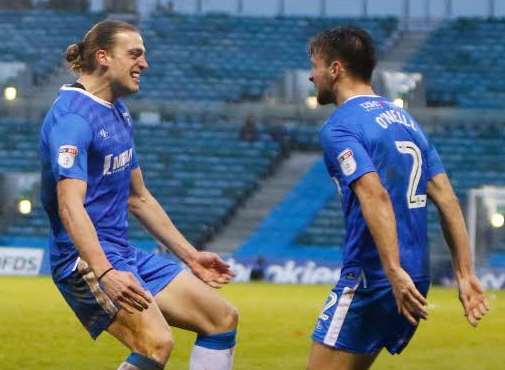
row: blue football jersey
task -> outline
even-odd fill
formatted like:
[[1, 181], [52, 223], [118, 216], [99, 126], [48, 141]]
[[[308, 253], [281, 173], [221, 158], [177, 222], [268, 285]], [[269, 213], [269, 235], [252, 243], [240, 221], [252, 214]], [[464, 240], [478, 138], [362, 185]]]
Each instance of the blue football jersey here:
[[408, 112], [382, 97], [376, 96], [356, 96], [349, 99], [336, 109], [320, 130], [320, 140], [324, 153], [324, 158], [328, 172], [338, 185], [345, 218], [346, 234], [343, 257], [343, 267], [360, 268], [369, 286], [380, 286], [389, 284], [382, 267], [378, 251], [362, 214], [359, 202], [351, 187], [353, 182], [369, 172], [376, 172], [390, 196], [396, 217], [401, 265], [415, 281], [429, 280], [429, 253], [427, 237], [427, 184], [432, 177], [445, 171], [435, 149], [429, 142], [419, 125]]
[[125, 246], [128, 244], [127, 231], [128, 201], [131, 169], [138, 167], [133, 140], [132, 122], [127, 109], [121, 101], [117, 101], [113, 104], [101, 99], [78, 87], [62, 86], [58, 96], [45, 118], [40, 132], [40, 154], [42, 165], [42, 186], [41, 197], [42, 203], [49, 217], [51, 228], [50, 242], [51, 252], [50, 256], [51, 270], [56, 281], [69, 275], [75, 266], [79, 254], [64, 228], [59, 216], [56, 189], [57, 182], [63, 179], [78, 179], [87, 182], [87, 189], [84, 206], [96, 230], [99, 240]]

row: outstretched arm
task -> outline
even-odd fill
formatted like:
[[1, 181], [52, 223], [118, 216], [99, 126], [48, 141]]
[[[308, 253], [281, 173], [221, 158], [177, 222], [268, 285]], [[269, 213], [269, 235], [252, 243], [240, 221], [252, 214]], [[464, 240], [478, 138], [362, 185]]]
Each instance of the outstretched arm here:
[[189, 266], [195, 275], [212, 287], [218, 288], [230, 281], [233, 275], [228, 266], [217, 254], [206, 252], [201, 252], [195, 249], [179, 231], [159, 203], [152, 195], [145, 186], [140, 168], [132, 170], [131, 177], [129, 202], [129, 209], [151, 234], [166, 247], [173, 251], [181, 260]]
[[424, 296], [418, 291], [410, 277], [400, 264], [395, 214], [388, 193], [384, 188], [376, 172], [369, 172], [351, 184], [352, 189], [358, 198], [360, 203], [362, 213], [377, 247], [383, 268], [392, 286], [399, 312], [403, 315], [415, 326], [420, 318], [427, 319], [427, 314], [426, 308], [427, 302]]
[[453, 264], [453, 268], [459, 289], [459, 297], [464, 309], [466, 317], [471, 325], [476, 326], [478, 322], [487, 312], [489, 308], [484, 292], [474, 270], [471, 258], [468, 236], [459, 202], [445, 173], [441, 173], [433, 177], [428, 184], [427, 194], [437, 207], [439, 211], [443, 233], [450, 250]]

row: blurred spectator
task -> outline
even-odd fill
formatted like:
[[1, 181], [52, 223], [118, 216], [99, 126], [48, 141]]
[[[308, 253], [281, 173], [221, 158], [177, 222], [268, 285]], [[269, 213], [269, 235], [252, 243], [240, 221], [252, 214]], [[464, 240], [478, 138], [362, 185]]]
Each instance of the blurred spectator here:
[[250, 276], [250, 280], [253, 281], [259, 281], [264, 280], [265, 276], [265, 259], [261, 256], [259, 256], [256, 260], [251, 270]]
[[258, 140], [260, 135], [255, 122], [255, 118], [253, 114], [249, 113], [246, 117], [242, 126], [239, 132], [239, 136], [241, 140], [249, 142], [253, 142]]

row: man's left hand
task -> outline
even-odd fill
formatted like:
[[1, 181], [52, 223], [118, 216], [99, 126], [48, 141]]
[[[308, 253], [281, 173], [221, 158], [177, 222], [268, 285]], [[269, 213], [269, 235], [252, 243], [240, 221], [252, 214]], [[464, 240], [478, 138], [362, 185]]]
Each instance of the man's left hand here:
[[230, 270], [230, 266], [223, 261], [216, 253], [201, 251], [196, 254], [195, 258], [187, 264], [194, 274], [205, 283], [214, 288], [220, 288], [231, 281], [231, 280], [235, 274]]
[[473, 326], [476, 327], [481, 319], [486, 315], [490, 308], [486, 297], [479, 280], [474, 274], [458, 280], [459, 292], [459, 298], [463, 306], [465, 314], [469, 323]]

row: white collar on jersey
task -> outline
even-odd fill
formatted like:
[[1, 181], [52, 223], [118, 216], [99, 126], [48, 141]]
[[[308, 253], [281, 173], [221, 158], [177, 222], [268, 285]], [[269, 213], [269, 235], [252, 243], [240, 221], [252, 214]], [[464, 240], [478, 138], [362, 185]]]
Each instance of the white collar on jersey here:
[[367, 97], [374, 98], [381, 97], [378, 95], [354, 95], [356, 96], [352, 96], [345, 100], [341, 105], [342, 105], [356, 98]]
[[73, 87], [70, 85], [64, 84], [60, 89], [60, 90], [69, 91], [75, 91], [85, 95], [89, 97], [98, 103], [106, 107], [111, 108], [113, 107], [112, 103], [98, 97], [83, 89], [75, 87]]

